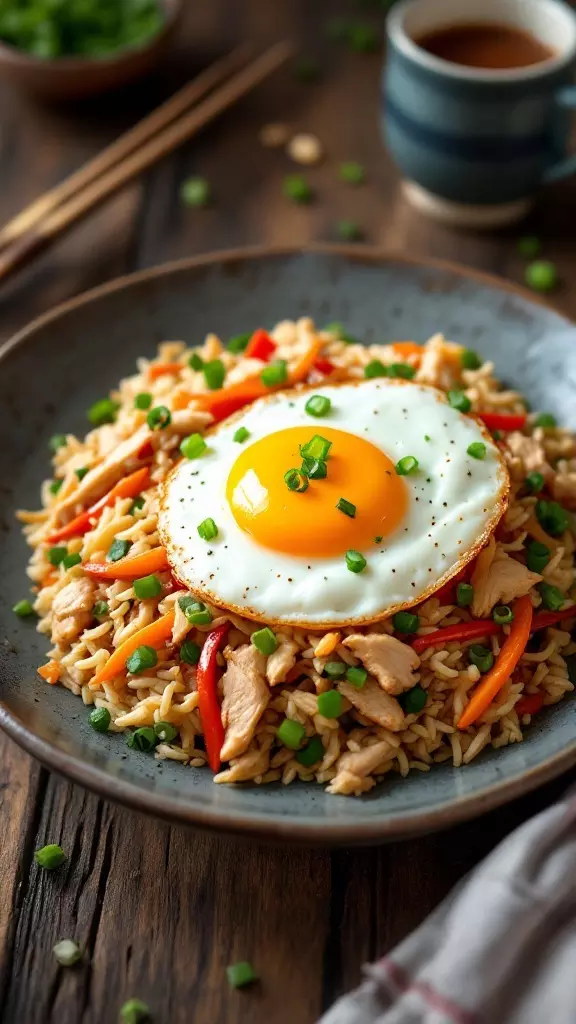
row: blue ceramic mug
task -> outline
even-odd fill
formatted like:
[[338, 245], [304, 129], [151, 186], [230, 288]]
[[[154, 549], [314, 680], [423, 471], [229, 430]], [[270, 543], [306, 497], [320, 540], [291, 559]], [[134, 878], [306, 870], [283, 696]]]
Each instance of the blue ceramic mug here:
[[[494, 227], [517, 220], [527, 212], [540, 185], [576, 173], [576, 155], [567, 155], [572, 109], [576, 108], [576, 87], [572, 85], [576, 60], [576, 13], [560, 0], [405, 0], [394, 7], [387, 19], [388, 53], [384, 74], [384, 129], [387, 146], [404, 177], [407, 198], [421, 210], [445, 222], [470, 227]], [[464, 23], [478, 24], [483, 22], [506, 24], [528, 32], [552, 51], [553, 56], [536, 64], [508, 69], [487, 69], [462, 65], [437, 57], [419, 46], [417, 40], [433, 31]]]

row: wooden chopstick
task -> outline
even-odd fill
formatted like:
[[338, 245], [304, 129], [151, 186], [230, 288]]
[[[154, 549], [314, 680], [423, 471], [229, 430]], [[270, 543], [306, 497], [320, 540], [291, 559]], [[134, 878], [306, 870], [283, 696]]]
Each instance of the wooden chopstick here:
[[219, 85], [246, 63], [253, 49], [246, 44], [242, 44], [229, 54], [211, 65], [150, 114], [58, 185], [46, 192], [7, 223], [0, 231], [0, 250], [30, 230], [48, 214], [112, 168], [178, 118], [214, 88]]
[[274, 45], [219, 87], [193, 109], [165, 128], [108, 170], [93, 180], [67, 201], [55, 207], [36, 221], [34, 226], [14, 239], [0, 255], [0, 281], [4, 280], [80, 219], [153, 164], [176, 148], [257, 85], [287, 60], [293, 52], [293, 46], [288, 40]]

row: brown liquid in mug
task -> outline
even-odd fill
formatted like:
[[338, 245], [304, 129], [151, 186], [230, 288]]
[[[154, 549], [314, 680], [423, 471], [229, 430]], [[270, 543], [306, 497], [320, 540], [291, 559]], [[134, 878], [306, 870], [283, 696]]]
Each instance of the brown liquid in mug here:
[[490, 69], [503, 69], [529, 66], [551, 58], [555, 55], [555, 51], [527, 32], [509, 25], [494, 23], [469, 23], [436, 29], [414, 40], [420, 47], [433, 55], [456, 64], [472, 67]]

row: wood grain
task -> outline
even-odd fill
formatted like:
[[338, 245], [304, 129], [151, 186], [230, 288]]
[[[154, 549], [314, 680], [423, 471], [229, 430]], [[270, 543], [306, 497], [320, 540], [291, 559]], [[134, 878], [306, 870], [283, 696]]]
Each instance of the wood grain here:
[[[467, 871], [515, 826], [555, 798], [576, 778], [576, 772], [497, 812], [438, 835], [378, 849], [314, 851], [259, 846], [172, 828], [118, 809], [48, 773], [0, 737], [0, 1024], [116, 1024], [120, 1004], [133, 995], [150, 1003], [156, 1024], [312, 1024], [326, 1006], [360, 980], [362, 963], [383, 954], [416, 927]], [[260, 45], [289, 34], [298, 39], [303, 53], [318, 56], [323, 78], [315, 85], [301, 85], [288, 68], [113, 201], [0, 292], [0, 337], [4, 338], [35, 315], [77, 292], [128, 270], [211, 249], [261, 241], [303, 243], [310, 239], [332, 239], [338, 219], [357, 220], [370, 242], [452, 259], [521, 280], [523, 266], [515, 251], [516, 232], [484, 235], [451, 232], [423, 220], [404, 205], [395, 171], [382, 149], [378, 126], [380, 55], [355, 56], [326, 41], [322, 26], [335, 13], [381, 22], [369, 6], [355, 7], [352, 0], [277, 0], [212, 0], [209, 5], [190, 5], [188, 32], [167, 77], [115, 101], [68, 111], [37, 107], [8, 91], [0, 112], [0, 223], [66, 175], [137, 119], [187, 74], [244, 38]], [[576, 188], [568, 183], [545, 194], [525, 228], [544, 238], [546, 255], [557, 262], [564, 283], [557, 304], [576, 317], [576, 259], [572, 238], [576, 212]], [[259, 148], [258, 128], [274, 119], [317, 133], [327, 151], [324, 163], [306, 173], [318, 197], [309, 208], [294, 207], [282, 197], [282, 180], [293, 168], [283, 153]], [[178, 201], [178, 184], [191, 173], [207, 176], [215, 193], [214, 205], [204, 210], [183, 210]], [[224, 981], [226, 964], [249, 958], [263, 979], [250, 991], [232, 992]], [[61, 842], [70, 860], [60, 872], [43, 874], [34, 862], [33, 851], [48, 842]], [[50, 949], [61, 937], [74, 937], [86, 951], [83, 962], [72, 970], [58, 968]], [[367, 168], [367, 184], [353, 190], [337, 180], [338, 162], [359, 159]]]

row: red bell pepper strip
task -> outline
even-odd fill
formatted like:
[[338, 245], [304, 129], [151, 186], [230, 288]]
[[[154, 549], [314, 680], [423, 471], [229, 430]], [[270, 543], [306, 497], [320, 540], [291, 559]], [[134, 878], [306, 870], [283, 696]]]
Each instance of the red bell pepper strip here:
[[248, 358], [258, 358], [267, 363], [275, 352], [277, 347], [266, 331], [262, 329], [258, 329], [252, 335], [243, 355]]
[[527, 418], [525, 414], [502, 414], [496, 413], [482, 412], [477, 414], [479, 418], [489, 430], [498, 430], [507, 431], [520, 430], [525, 426]]
[[61, 540], [88, 532], [92, 525], [91, 520], [100, 516], [106, 507], [112, 506], [117, 498], [134, 497], [138, 496], [149, 484], [149, 469], [145, 467], [136, 471], [118, 482], [111, 490], [88, 509], [72, 520], [66, 525], [52, 533], [47, 539], [48, 543], [53, 544]]
[[532, 715], [541, 710], [544, 700], [543, 694], [539, 693], [523, 695], [518, 702], [514, 705], [514, 709], [520, 717], [526, 714]]
[[418, 636], [411, 645], [415, 651], [419, 653], [431, 646], [436, 646], [455, 641], [461, 640], [466, 641], [472, 639], [499, 634], [502, 628], [492, 620], [478, 620], [471, 622], [465, 622], [455, 625], [442, 628], [426, 635]]
[[457, 729], [464, 729], [475, 723], [490, 705], [492, 701], [508, 680], [525, 650], [531, 632], [533, 609], [530, 596], [526, 595], [514, 603], [514, 618], [507, 636], [492, 669], [485, 674], [473, 693], [458, 722]]
[[229, 623], [224, 623], [208, 633], [201, 651], [196, 674], [196, 682], [199, 699], [199, 707], [206, 750], [209, 765], [214, 773], [218, 773], [221, 763], [220, 752], [224, 743], [225, 735], [221, 717], [221, 712], [217, 696], [217, 665], [216, 660], [217, 654], [223, 643], [229, 627]]
[[329, 376], [333, 372], [335, 368], [333, 364], [328, 360], [323, 358], [319, 358], [314, 361], [313, 367], [317, 372], [324, 376]]
[[576, 618], [576, 604], [566, 609], [554, 612], [552, 611], [539, 612], [534, 615], [532, 625], [532, 631], [534, 631], [545, 628], [565, 619], [572, 618]]

